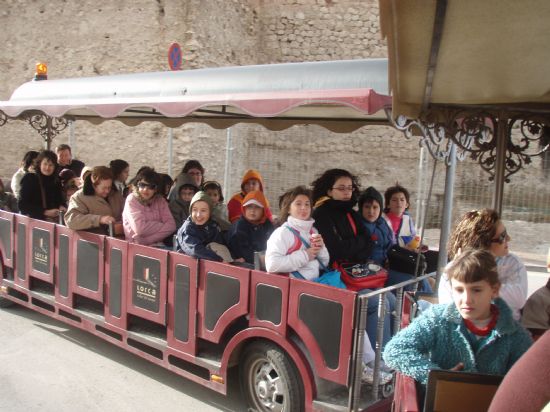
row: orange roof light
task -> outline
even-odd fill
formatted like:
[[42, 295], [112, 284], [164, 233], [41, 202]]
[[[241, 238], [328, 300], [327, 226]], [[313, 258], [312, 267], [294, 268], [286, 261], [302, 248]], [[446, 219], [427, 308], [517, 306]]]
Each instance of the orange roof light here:
[[36, 68], [34, 80], [46, 80], [47, 78], [47, 64], [42, 62], [38, 62], [37, 64], [36, 62]]

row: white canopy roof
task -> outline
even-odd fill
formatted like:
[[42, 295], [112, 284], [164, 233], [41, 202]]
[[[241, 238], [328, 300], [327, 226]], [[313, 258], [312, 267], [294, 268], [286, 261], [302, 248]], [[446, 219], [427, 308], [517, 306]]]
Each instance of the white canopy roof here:
[[387, 59], [360, 60], [298, 63], [201, 69], [182, 71], [145, 73], [53, 80], [30, 81], [17, 88], [9, 100], [0, 102], [0, 111], [11, 117], [38, 112], [54, 117], [64, 116], [99, 123], [108, 119], [117, 119], [129, 125], [137, 124], [145, 120], [158, 120], [173, 128], [187, 122], [204, 122], [216, 128], [226, 128], [236, 123], [247, 122], [259, 123], [272, 130], [284, 129], [295, 124], [319, 124], [333, 131], [349, 132], [369, 123], [387, 123], [383, 108], [391, 103], [388, 90]]

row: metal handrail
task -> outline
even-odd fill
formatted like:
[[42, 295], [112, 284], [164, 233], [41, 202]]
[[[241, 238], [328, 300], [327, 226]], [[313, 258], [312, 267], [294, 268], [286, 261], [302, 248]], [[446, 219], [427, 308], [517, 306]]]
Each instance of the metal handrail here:
[[372, 388], [372, 396], [374, 401], [378, 400], [379, 384], [379, 376], [381, 360], [383, 333], [385, 321], [385, 297], [386, 293], [396, 291], [396, 305], [394, 314], [394, 330], [396, 334], [399, 329], [401, 321], [401, 315], [404, 292], [404, 288], [410, 285], [417, 284], [423, 280], [434, 276], [434, 273], [422, 275], [410, 280], [362, 294], [357, 296], [356, 305], [356, 328], [354, 332], [353, 349], [351, 361], [350, 380], [350, 385], [348, 395], [348, 407], [350, 411], [356, 411], [359, 405], [361, 390], [361, 377], [364, 339], [366, 339], [365, 333], [367, 320], [367, 308], [369, 298], [379, 297], [378, 308], [378, 317], [376, 343], [375, 353], [374, 376]]

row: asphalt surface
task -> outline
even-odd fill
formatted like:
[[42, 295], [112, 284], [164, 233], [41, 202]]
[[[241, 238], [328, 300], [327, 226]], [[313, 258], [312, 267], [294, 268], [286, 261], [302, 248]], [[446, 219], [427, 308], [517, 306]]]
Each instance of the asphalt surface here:
[[6, 309], [0, 309], [0, 411], [39, 411], [43, 412], [106, 411], [127, 412], [154, 411], [246, 411], [246, 406], [241, 397], [235, 373], [227, 397], [190, 381], [121, 349], [97, 337], [17, 305]]

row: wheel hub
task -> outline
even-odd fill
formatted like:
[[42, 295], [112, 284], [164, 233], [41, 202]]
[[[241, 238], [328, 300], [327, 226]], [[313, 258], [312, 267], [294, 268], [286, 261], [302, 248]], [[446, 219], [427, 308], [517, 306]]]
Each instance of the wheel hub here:
[[271, 363], [265, 362], [257, 367], [255, 374], [255, 389], [258, 399], [267, 410], [279, 412], [283, 411], [283, 405], [284, 395], [283, 386], [279, 375]]

